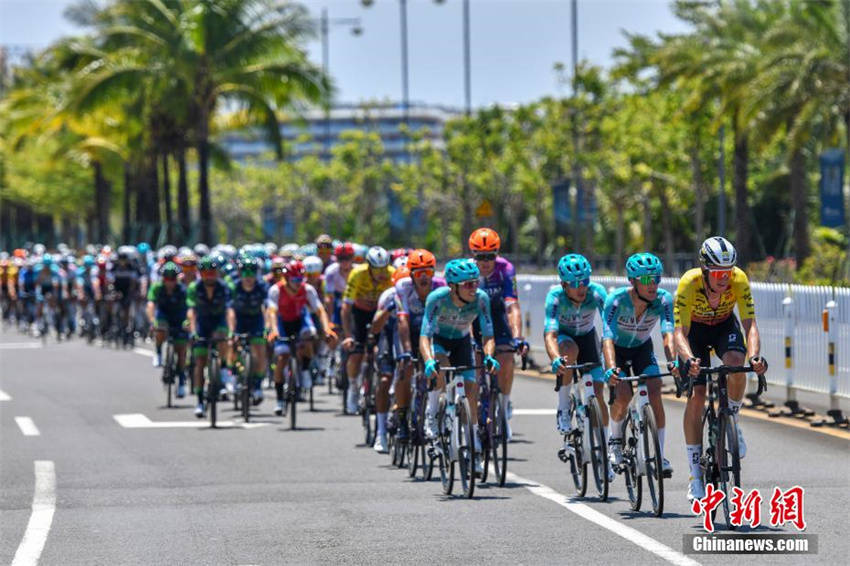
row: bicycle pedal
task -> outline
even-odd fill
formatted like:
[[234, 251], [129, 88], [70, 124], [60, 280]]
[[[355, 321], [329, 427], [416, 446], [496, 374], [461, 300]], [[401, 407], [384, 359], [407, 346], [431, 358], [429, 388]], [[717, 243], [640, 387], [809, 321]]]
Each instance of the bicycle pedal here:
[[567, 453], [566, 449], [562, 449], [558, 451], [558, 457], [561, 461], [565, 463], [569, 461], [571, 457], [572, 456]]

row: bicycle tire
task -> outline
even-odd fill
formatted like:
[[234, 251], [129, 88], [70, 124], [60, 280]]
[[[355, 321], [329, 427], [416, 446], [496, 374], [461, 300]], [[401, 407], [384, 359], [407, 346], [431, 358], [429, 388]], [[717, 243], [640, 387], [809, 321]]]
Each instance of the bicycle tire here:
[[492, 415], [491, 419], [492, 423], [492, 432], [489, 442], [493, 457], [495, 481], [502, 488], [506, 482], [508, 451], [508, 442], [506, 437], [507, 423], [507, 418], [502, 397], [496, 391], [491, 394], [490, 408]]
[[640, 510], [642, 503], [642, 478], [638, 472], [638, 462], [637, 458], [638, 440], [638, 436], [635, 423], [629, 415], [624, 425], [623, 438], [624, 443], [623, 450], [623, 467], [626, 485], [630, 503], [631, 509], [636, 512]]
[[741, 483], [739, 445], [733, 416], [724, 411], [721, 415], [719, 422], [718, 446], [717, 450], [720, 487], [727, 496], [722, 503], [726, 525], [729, 530], [736, 530], [737, 526], [732, 524], [731, 519], [730, 499], [732, 495], [733, 487], [740, 487]]
[[166, 357], [165, 364], [163, 368], [163, 378], [166, 385], [167, 405], [168, 408], [172, 408], [173, 404], [172, 400], [173, 394], [174, 377], [173, 356], [173, 347], [171, 343], [167, 341], [166, 346]]
[[429, 443], [426, 437], [425, 429], [426, 413], [426, 397], [424, 393], [420, 391], [419, 396], [419, 401], [417, 407], [417, 412], [415, 428], [411, 427], [411, 433], [417, 449], [419, 453], [419, 458], [422, 475], [421, 479], [424, 481], [430, 481], [433, 473], [433, 464], [428, 455], [428, 449]]
[[443, 492], [446, 495], [451, 495], [453, 489], [455, 470], [454, 462], [450, 458], [449, 434], [445, 431], [446, 407], [445, 396], [441, 397], [437, 417], [437, 423], [439, 434], [437, 441], [439, 448], [437, 455]]
[[597, 399], [594, 396], [586, 407], [587, 413], [587, 424], [589, 428], [590, 450], [590, 465], [592, 469], [597, 494], [601, 501], [607, 501], [609, 489], [607, 449], [603, 422]]
[[217, 356], [213, 355], [211, 348], [208, 354], [209, 358], [207, 365], [208, 377], [208, 387], [207, 394], [210, 407], [210, 418], [211, 428], [216, 428], [217, 424], [217, 403], [220, 389], [219, 378], [219, 362]]
[[[717, 460], [717, 452], [716, 431], [719, 426], [719, 422], [713, 408], [710, 404], [704, 411], [702, 420], [703, 424], [703, 453], [700, 460], [704, 490], [710, 483], [716, 489], [720, 489], [719, 480], [719, 474]], [[718, 508], [716, 505], [712, 512], [712, 521], [715, 521]]]
[[475, 430], [471, 417], [471, 411], [468, 400], [464, 398], [461, 403], [456, 406], [458, 411], [456, 422], [458, 429], [458, 465], [462, 491], [464, 497], [470, 499], [474, 496], [476, 475], [475, 470], [476, 453], [474, 440]]
[[249, 347], [245, 353], [243, 361], [244, 371], [243, 379], [241, 381], [242, 389], [239, 393], [241, 396], [242, 411], [244, 422], [246, 423], [250, 422], [251, 393], [253, 389], [252, 364], [252, 357], [250, 349]]
[[290, 369], [289, 382], [288, 401], [290, 405], [289, 410], [290, 430], [296, 430], [297, 426], [297, 408], [298, 394], [299, 364], [297, 356], [293, 354], [290, 357]]
[[657, 518], [663, 514], [664, 500], [663, 466], [657, 429], [654, 413], [651, 406], [647, 404], [643, 408], [642, 418], [644, 425], [641, 448], [645, 464], [647, 489], [654, 514]]
[[[487, 403], [479, 402], [478, 409], [479, 413], [479, 429], [480, 441], [483, 458], [483, 468], [480, 480], [483, 482], [488, 482], [491, 456], [491, 440], [493, 437], [493, 427], [495, 426], [491, 417], [492, 409], [491, 401], [488, 398]], [[485, 391], [483, 388], [479, 390], [480, 399], [485, 399], [484, 395]]]
[[577, 413], [577, 408], [578, 400], [573, 393], [570, 411], [570, 421], [573, 425], [571, 434], [565, 436], [565, 442], [569, 442], [572, 448], [572, 452], [568, 458], [570, 471], [576, 490], [577, 497], [584, 497], [587, 489], [587, 463], [583, 461], [582, 448], [582, 424]]

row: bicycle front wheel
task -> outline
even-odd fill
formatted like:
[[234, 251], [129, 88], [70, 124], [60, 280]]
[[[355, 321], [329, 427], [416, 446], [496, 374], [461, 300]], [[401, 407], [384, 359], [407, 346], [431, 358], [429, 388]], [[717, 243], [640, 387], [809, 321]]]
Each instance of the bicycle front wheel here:
[[170, 342], [166, 344], [166, 350], [165, 363], [163, 367], [163, 379], [166, 385], [167, 407], [170, 408], [173, 406], [172, 400], [173, 396], [174, 376], [174, 371], [173, 348]]
[[587, 489], [587, 463], [583, 461], [582, 437], [584, 424], [577, 412], [578, 400], [573, 394], [570, 412], [570, 421], [572, 424], [572, 431], [570, 435], [565, 436], [565, 444], [568, 444], [570, 451], [568, 458], [570, 468], [570, 472], [576, 489], [576, 495], [583, 498]]
[[719, 421], [719, 432], [717, 440], [717, 452], [720, 486], [723, 492], [727, 495], [722, 504], [727, 528], [734, 531], [737, 527], [731, 523], [731, 506], [729, 500], [732, 496], [733, 487], [740, 487], [741, 483], [740, 475], [740, 457], [737, 430], [733, 416], [723, 412]]
[[642, 478], [638, 471], [638, 433], [635, 422], [628, 416], [623, 435], [623, 465], [624, 477], [631, 508], [634, 511], [639, 511], [642, 504]]
[[437, 418], [439, 434], [437, 442], [439, 447], [437, 454], [440, 473], [443, 491], [444, 495], [451, 495], [454, 483], [455, 467], [450, 455], [450, 433], [447, 429], [447, 412], [445, 397], [441, 397]]
[[663, 514], [664, 498], [663, 475], [662, 460], [655, 417], [651, 406], [648, 404], [643, 407], [642, 416], [644, 427], [641, 445], [642, 454], [645, 461], [647, 489], [655, 516], [659, 517]]
[[209, 360], [207, 365], [208, 379], [208, 391], [207, 389], [209, 403], [211, 428], [216, 428], [217, 418], [217, 403], [220, 390], [219, 377], [220, 373], [219, 371], [220, 367], [218, 357], [213, 355], [211, 348], [209, 354]]
[[298, 398], [298, 386], [297, 386], [300, 373], [299, 370], [299, 364], [296, 356], [292, 354], [290, 361], [289, 389], [288, 394], [290, 426], [291, 430], [295, 430], [297, 425], [296, 414], [296, 410]]
[[475, 472], [476, 454], [474, 440], [475, 432], [473, 423], [471, 419], [471, 412], [467, 398], [463, 399], [461, 403], [457, 405], [457, 416], [456, 423], [458, 427], [458, 458], [462, 491], [465, 498], [469, 499], [473, 498], [475, 486]]
[[494, 469], [495, 480], [500, 487], [504, 486], [506, 481], [508, 450], [507, 429], [507, 419], [502, 398], [499, 394], [494, 392], [491, 398], [490, 405], [491, 417], [490, 436], [489, 441]]
[[241, 380], [241, 384], [242, 390], [237, 394], [241, 397], [242, 411], [244, 422], [248, 423], [250, 419], [251, 394], [253, 389], [252, 358], [250, 351], [246, 351], [243, 361], [244, 368], [243, 371], [243, 377]]
[[590, 464], [593, 471], [594, 481], [598, 496], [603, 501], [607, 501], [609, 488], [607, 450], [603, 423], [600, 409], [596, 398], [594, 396], [587, 406], [587, 421], [586, 425], [589, 429], [590, 451]]

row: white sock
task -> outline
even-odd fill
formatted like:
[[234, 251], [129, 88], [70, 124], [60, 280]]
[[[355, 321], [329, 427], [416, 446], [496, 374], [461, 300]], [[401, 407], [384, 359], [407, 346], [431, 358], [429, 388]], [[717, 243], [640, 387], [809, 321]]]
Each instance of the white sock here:
[[428, 393], [428, 405], [427, 410], [428, 414], [432, 415], [436, 415], [438, 410], [439, 400], [440, 391], [432, 391]]
[[382, 413], [377, 413], [377, 432], [380, 437], [386, 434], [386, 428], [388, 415], [387, 411]]
[[301, 370], [301, 386], [305, 388], [311, 387], [312, 378], [310, 370]]
[[686, 445], [689, 466], [690, 477], [696, 479], [701, 477], [700, 458], [702, 450], [702, 444], [690, 445]]
[[571, 404], [571, 399], [570, 394], [571, 386], [562, 386], [558, 392], [559, 399], [558, 410], [564, 410], [569, 411]]
[[509, 394], [503, 394], [503, 397], [505, 409], [509, 406], [511, 399], [511, 395]]
[[728, 406], [733, 416], [734, 421], [737, 427], [738, 423], [738, 416], [741, 406], [742, 408], [743, 402], [741, 401], [737, 401], [730, 399], [728, 401]]
[[659, 428], [657, 432], [658, 433], [658, 437], [660, 448], [660, 452], [663, 460], [665, 456], [665, 432], [666, 432], [665, 428]]
[[622, 438], [622, 431], [623, 423], [625, 419], [618, 421], [612, 418], [610, 420], [610, 436], [611, 440], [618, 439]]

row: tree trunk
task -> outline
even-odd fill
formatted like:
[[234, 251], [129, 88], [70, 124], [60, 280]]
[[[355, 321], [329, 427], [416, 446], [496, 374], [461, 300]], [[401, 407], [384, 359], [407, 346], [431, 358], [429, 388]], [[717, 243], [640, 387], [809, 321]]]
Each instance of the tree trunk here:
[[625, 218], [626, 202], [623, 200], [614, 202], [616, 211], [617, 220], [615, 238], [615, 257], [616, 261], [615, 265], [619, 267], [623, 265], [625, 260], [624, 255], [625, 233]]
[[166, 226], [166, 241], [172, 241], [173, 237], [173, 230], [172, 221], [173, 223], [170, 178], [168, 155], [167, 151], [161, 154], [162, 176], [162, 183], [164, 207], [164, 214]]
[[790, 162], [790, 181], [792, 197], [792, 205], [795, 212], [794, 217], [794, 254], [797, 266], [801, 266], [803, 262], [811, 253], [808, 216], [808, 189], [806, 181], [806, 158], [802, 148], [797, 148], [792, 155]]
[[674, 257], [674, 242], [671, 217], [671, 210], [666, 184], [659, 182], [659, 195], [661, 207], [662, 223], [664, 242], [664, 262], [667, 266], [668, 273], [672, 273]]
[[748, 202], [748, 143], [747, 134], [739, 132], [736, 116], [735, 123], [733, 163], [733, 188], [735, 195], [735, 245], [738, 255], [738, 264], [745, 265], [752, 260], [751, 245], [751, 236], [750, 213]]
[[98, 161], [94, 162], [95, 204], [95, 232], [90, 234], [89, 237], [99, 243], [105, 244], [108, 240], [110, 235], [109, 221], [110, 201], [110, 186], [103, 174], [103, 165]]
[[182, 241], [188, 241], [191, 228], [188, 185], [186, 159], [186, 149], [182, 147], [177, 151], [178, 173], [178, 193], [177, 197], [179, 234], [178, 239]]
[[131, 172], [129, 163], [124, 163], [124, 190], [123, 213], [123, 238], [124, 242], [129, 242], [131, 238], [132, 209], [133, 185]]
[[645, 252], [653, 249], [652, 228], [652, 219], [651, 200], [649, 192], [641, 189], [641, 194], [643, 210], [643, 241], [644, 239], [643, 246]]
[[212, 243], [212, 218], [208, 179], [209, 155], [208, 122], [206, 114], [202, 110], [200, 119], [197, 125], [197, 147], [199, 159], [199, 182], [198, 187], [199, 193], [199, 214], [200, 236], [199, 241], [208, 245]]
[[701, 132], [697, 130], [693, 139], [693, 144], [690, 149], [690, 161], [695, 203], [694, 209], [695, 219], [694, 249], [698, 249], [705, 237], [705, 205], [707, 191], [705, 186], [700, 155], [701, 137]]

